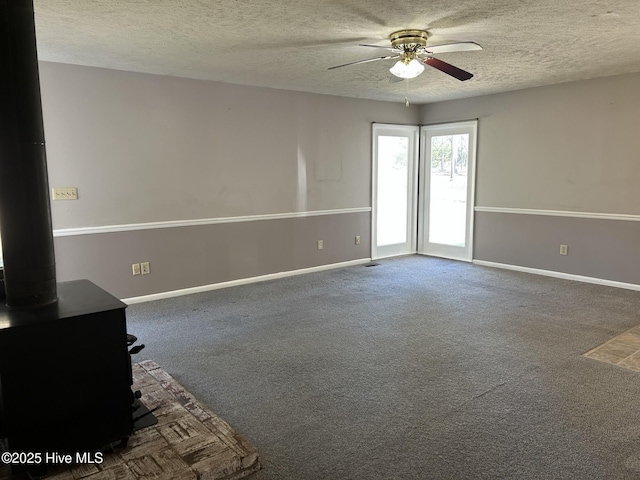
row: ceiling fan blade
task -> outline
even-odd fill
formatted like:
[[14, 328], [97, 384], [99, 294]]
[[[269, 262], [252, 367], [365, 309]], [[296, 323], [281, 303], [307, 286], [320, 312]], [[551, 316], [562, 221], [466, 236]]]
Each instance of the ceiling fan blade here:
[[367, 44], [359, 44], [359, 46], [363, 46], [368, 47], [385, 49], [391, 51], [396, 51], [394, 48], [386, 46], [375, 45]]
[[424, 60], [423, 63], [439, 70], [461, 81], [467, 80], [473, 77], [473, 74], [454, 66], [436, 58], [431, 57]]
[[405, 80], [404, 78], [398, 77], [392, 74], [389, 79], [389, 83], [397, 83], [401, 82]]
[[468, 41], [463, 42], [455, 42], [451, 43], [434, 45], [426, 46], [425, 49], [427, 52], [436, 54], [453, 52], [470, 51], [482, 50], [482, 46], [474, 42]]
[[398, 55], [389, 55], [391, 56], [386, 56], [373, 58], [364, 60], [357, 61], [344, 64], [330, 67], [328, 68], [329, 70], [343, 67], [353, 65], [371, 62], [374, 61], [390, 59], [396, 59], [401, 57]]

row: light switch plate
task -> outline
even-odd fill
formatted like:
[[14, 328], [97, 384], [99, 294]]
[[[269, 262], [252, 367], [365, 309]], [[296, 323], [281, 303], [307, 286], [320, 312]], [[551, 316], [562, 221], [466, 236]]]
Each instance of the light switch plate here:
[[77, 200], [78, 196], [77, 187], [66, 187], [64, 188], [52, 188], [52, 194], [53, 200]]

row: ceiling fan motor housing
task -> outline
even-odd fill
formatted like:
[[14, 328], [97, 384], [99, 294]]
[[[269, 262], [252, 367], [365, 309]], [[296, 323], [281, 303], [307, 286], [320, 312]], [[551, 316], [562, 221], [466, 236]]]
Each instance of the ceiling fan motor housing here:
[[391, 34], [390, 37], [392, 48], [405, 52], [419, 51], [425, 47], [427, 42], [428, 34], [426, 31], [420, 30], [401, 30]]

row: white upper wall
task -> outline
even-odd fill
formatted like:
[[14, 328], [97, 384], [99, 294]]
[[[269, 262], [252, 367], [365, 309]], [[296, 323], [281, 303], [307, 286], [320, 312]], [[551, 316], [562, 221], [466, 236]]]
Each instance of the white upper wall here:
[[478, 118], [478, 140], [476, 206], [625, 214], [640, 215], [640, 74], [630, 74], [517, 91], [507, 93], [425, 105], [421, 107], [421, 122], [427, 124]]
[[79, 200], [52, 202], [52, 215], [55, 229], [335, 209], [371, 206], [371, 122], [412, 124], [418, 123], [419, 107], [401, 104], [352, 99], [76, 66], [41, 62], [40, 73], [50, 187], [78, 186]]

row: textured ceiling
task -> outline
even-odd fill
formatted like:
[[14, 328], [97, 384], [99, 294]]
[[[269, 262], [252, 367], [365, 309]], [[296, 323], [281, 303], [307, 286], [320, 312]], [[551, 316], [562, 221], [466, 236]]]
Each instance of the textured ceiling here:
[[[426, 103], [583, 79], [640, 71], [640, 0], [431, 0], [427, 2], [364, 0], [266, 0], [260, 1], [218, 0], [35, 0], [39, 59], [49, 61], [335, 95], [402, 102], [406, 95], [412, 103]], [[471, 40], [484, 46], [482, 51], [449, 53], [436, 56], [476, 75], [463, 83], [429, 66], [417, 79], [389, 84], [391, 59], [329, 70], [330, 66], [383, 55], [386, 51], [358, 46], [362, 42], [389, 46], [388, 37], [393, 31], [409, 28], [429, 30], [429, 44]]]

